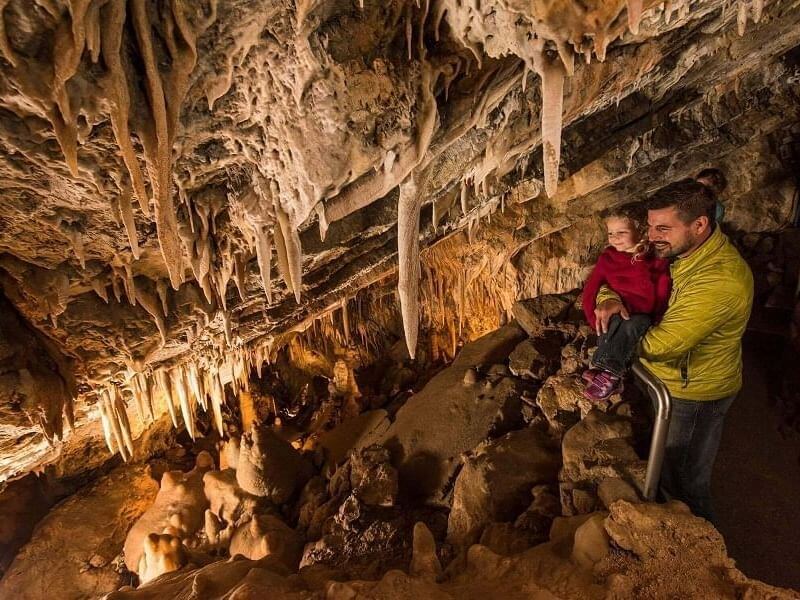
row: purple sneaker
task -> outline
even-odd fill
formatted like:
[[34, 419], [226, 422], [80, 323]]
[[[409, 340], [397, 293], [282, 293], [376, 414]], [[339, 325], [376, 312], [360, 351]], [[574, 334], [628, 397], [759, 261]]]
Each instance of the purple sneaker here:
[[615, 393], [621, 392], [622, 388], [622, 383], [621, 378], [608, 371], [601, 371], [593, 377], [591, 381], [586, 387], [584, 391], [584, 396], [591, 400], [597, 401], [606, 399], [610, 396]]
[[598, 374], [603, 370], [596, 368], [589, 368], [582, 373], [582, 378], [586, 385], [589, 385], [597, 374]]

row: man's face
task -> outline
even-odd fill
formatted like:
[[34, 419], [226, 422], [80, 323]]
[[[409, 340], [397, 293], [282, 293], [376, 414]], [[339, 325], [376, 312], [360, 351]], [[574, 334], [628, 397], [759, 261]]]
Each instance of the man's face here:
[[700, 217], [694, 221], [687, 224], [680, 219], [678, 211], [674, 206], [666, 208], [648, 211], [648, 236], [654, 247], [656, 255], [661, 258], [672, 258], [685, 255], [692, 251], [699, 245], [703, 235], [708, 229], [708, 217]]

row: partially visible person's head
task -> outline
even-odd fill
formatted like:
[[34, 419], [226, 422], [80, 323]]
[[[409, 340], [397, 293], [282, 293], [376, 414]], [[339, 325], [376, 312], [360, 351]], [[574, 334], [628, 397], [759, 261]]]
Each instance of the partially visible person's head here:
[[695, 180], [710, 189], [717, 196], [721, 194], [727, 187], [727, 180], [724, 174], [721, 170], [714, 168], [707, 168], [702, 170], [696, 175]]
[[714, 227], [716, 205], [715, 196], [711, 189], [693, 179], [686, 179], [670, 184], [656, 192], [648, 202], [648, 236], [657, 256], [664, 258], [670, 258], [688, 255], [707, 239]]
[[646, 221], [644, 212], [631, 207], [623, 207], [614, 209], [605, 215], [604, 221], [607, 229], [608, 243], [618, 251], [633, 252], [644, 238]]

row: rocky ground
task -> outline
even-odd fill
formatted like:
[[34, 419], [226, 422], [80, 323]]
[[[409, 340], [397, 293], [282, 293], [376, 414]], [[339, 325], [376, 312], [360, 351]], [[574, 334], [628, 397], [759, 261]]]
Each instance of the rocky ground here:
[[[416, 393], [384, 398], [387, 405], [350, 416], [319, 435], [273, 421], [256, 422], [239, 438], [231, 437], [223, 444], [194, 444], [186, 454], [175, 449], [147, 465], [120, 467], [50, 511], [0, 580], [0, 598], [40, 599], [59, 586], [63, 598], [241, 598], [666, 598], [799, 598], [799, 594], [746, 578], [729, 557], [721, 533], [678, 503], [662, 505], [640, 501], [645, 462], [639, 453], [646, 434], [647, 401], [634, 387], [596, 406], [582, 398], [580, 376], [594, 346], [594, 336], [582, 321], [572, 293], [521, 301], [514, 306], [514, 321], [464, 346], [450, 365], [423, 380]], [[166, 470], [183, 462], [184, 470]]]

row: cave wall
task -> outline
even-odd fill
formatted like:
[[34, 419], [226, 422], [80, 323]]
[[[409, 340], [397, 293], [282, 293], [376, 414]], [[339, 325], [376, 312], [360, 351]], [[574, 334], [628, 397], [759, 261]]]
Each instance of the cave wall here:
[[[78, 387], [74, 413], [80, 437], [50, 446], [31, 424], [21, 443], [15, 430], [2, 433], [6, 477], [45, 461], [70, 460], [75, 448], [96, 444], [104, 421], [109, 450], [129, 453], [123, 429], [130, 428], [132, 443], [173, 397], [178, 426], [195, 412], [199, 387], [213, 404], [244, 386], [250, 372], [311, 326], [324, 338], [318, 317], [332, 319], [341, 346], [376, 300], [387, 315], [351, 340], [406, 337], [419, 317], [423, 326], [419, 344], [432, 356], [451, 357], [458, 345], [503, 322], [514, 298], [578, 286], [602, 241], [597, 212], [634, 199], [709, 165], [727, 170], [731, 184], [726, 199], [730, 226], [746, 231], [775, 231], [790, 218], [793, 186], [781, 149], [798, 120], [797, 46], [800, 41], [798, 2], [598, 2], [488, 2], [478, 6], [449, 2], [266, 2], [259, 0], [215, 2], [9, 0], [0, 4], [0, 283], [20, 315], [70, 359]], [[422, 262], [416, 279], [415, 221], [418, 210]], [[399, 279], [404, 326], [400, 328], [392, 288]]]

